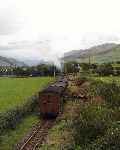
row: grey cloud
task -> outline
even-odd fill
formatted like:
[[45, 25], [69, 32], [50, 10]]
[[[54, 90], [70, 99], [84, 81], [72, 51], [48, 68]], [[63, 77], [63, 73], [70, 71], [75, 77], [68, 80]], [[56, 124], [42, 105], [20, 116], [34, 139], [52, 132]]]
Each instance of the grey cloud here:
[[81, 39], [81, 45], [82, 43], [83, 47], [88, 48], [94, 45], [103, 44], [103, 43], [112, 42], [116, 42], [120, 41], [120, 36], [117, 35], [119, 34], [116, 34], [112, 33], [114, 34], [110, 33], [111, 34], [105, 33], [107, 34], [103, 33], [88, 33], [90, 34], [86, 33], [88, 34], [83, 35]]
[[44, 45], [43, 43], [45, 42], [39, 41], [32, 42], [30, 41], [21, 41], [19, 42], [10, 42], [6, 45], [0, 45], [0, 50], [13, 50], [26, 49], [24, 48], [28, 49], [34, 47], [32, 48], [36, 47], [40, 47]]
[[22, 29], [25, 19], [19, 12], [19, 11], [16, 6], [15, 1], [16, 0], [7, 1], [9, 0], [4, 0], [4, 1], [0, 3], [0, 35], [6, 35], [13, 34], [17, 32], [21, 29]]
[[7, 18], [1, 19], [0, 17], [0, 35], [6, 35], [11, 34], [16, 32], [20, 29], [20, 25], [18, 23], [9, 21]]

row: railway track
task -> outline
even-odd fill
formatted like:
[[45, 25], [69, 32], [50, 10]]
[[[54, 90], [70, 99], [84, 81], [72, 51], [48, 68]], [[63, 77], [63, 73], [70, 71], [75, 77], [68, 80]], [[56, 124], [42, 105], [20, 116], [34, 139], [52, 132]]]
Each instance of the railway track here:
[[49, 129], [53, 126], [55, 119], [51, 119], [53, 120], [43, 120], [41, 124], [40, 125], [39, 124], [37, 128], [27, 140], [23, 143], [19, 149], [20, 150], [34, 150], [38, 147], [37, 146], [43, 143], [44, 140], [45, 142], [45, 137], [47, 136], [48, 132]]

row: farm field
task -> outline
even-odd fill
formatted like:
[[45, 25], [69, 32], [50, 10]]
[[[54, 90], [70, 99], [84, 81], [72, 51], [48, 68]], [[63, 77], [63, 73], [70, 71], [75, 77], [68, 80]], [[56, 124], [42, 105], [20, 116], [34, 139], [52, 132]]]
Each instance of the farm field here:
[[19, 106], [23, 106], [21, 105], [25, 104], [28, 99], [27, 98], [31, 97], [33, 95], [37, 92], [41, 90], [51, 82], [54, 81], [54, 78], [49, 77], [45, 77], [29, 78], [2, 78], [1, 76], [0, 81], [0, 112], [2, 112], [2, 113], [14, 108], [14, 107]]

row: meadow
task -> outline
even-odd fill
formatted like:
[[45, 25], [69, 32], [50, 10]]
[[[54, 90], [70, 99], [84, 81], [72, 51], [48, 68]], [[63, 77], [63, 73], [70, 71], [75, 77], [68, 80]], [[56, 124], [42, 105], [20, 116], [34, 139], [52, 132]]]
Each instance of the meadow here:
[[14, 108], [14, 107], [18, 106], [18, 107], [23, 105], [27, 102], [29, 97], [30, 97], [36, 93], [41, 90], [45, 87], [51, 82], [54, 80], [53, 78], [49, 77], [44, 77], [28, 78], [2, 78], [1, 76], [0, 81], [0, 112], [2, 113]]

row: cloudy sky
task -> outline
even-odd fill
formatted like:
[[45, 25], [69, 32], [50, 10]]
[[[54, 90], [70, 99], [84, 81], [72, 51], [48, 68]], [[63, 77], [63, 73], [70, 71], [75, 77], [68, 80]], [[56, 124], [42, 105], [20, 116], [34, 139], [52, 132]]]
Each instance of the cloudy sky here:
[[91, 46], [108, 42], [113, 42], [120, 43], [120, 0], [4, 0], [0, 0], [0, 55], [4, 56], [15, 57], [21, 59], [35, 59], [37, 60], [42, 59], [51, 60], [55, 60], [61, 56], [66, 52], [70, 50], [82, 49], [87, 48]]

